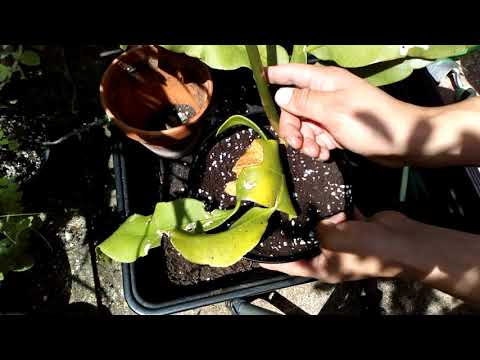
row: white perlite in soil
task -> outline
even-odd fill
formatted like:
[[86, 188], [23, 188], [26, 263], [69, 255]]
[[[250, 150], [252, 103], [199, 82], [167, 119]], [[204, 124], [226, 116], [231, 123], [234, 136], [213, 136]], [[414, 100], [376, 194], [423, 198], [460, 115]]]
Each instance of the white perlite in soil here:
[[0, 114], [0, 128], [3, 132], [4, 138], [18, 143], [19, 147], [15, 150], [10, 149], [8, 144], [0, 145], [0, 177], [7, 177], [16, 179], [20, 183], [26, 182], [37, 173], [41, 166], [44, 159], [44, 149], [42, 149], [41, 143], [46, 140], [45, 136], [46, 132], [46, 122], [48, 119], [44, 115], [36, 117], [35, 119], [27, 119], [25, 116]]

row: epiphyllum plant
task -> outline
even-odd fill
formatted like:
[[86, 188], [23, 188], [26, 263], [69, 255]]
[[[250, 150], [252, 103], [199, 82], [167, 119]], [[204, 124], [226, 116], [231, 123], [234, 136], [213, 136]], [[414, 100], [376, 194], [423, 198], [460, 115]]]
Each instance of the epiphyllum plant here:
[[[144, 216], [136, 214], [129, 217], [114, 234], [98, 246], [99, 250], [114, 260], [121, 262], [128, 263], [148, 254], [149, 249], [160, 246], [164, 234], [168, 236], [173, 246], [188, 260], [194, 263], [220, 267], [230, 266], [238, 261], [258, 244], [266, 228], [271, 214], [277, 210], [286, 213], [292, 218], [297, 216], [287, 191], [286, 180], [281, 166], [277, 141], [268, 139], [258, 126], [247, 118], [237, 115], [230, 117], [217, 131], [217, 136], [232, 127], [245, 125], [257, 132], [260, 138], [255, 140], [247, 151], [235, 165], [237, 176], [234, 186], [237, 199], [234, 209], [224, 210], [217, 209], [208, 213], [200, 200], [186, 198], [157, 204], [153, 216]], [[242, 201], [250, 201], [262, 206], [251, 208], [226, 231], [218, 233], [206, 233], [221, 225], [235, 214], [239, 209]]]
[[[235, 208], [228, 210], [205, 211], [204, 204], [196, 199], [181, 199], [157, 204], [152, 216], [133, 215], [111, 236], [98, 247], [104, 254], [119, 262], [134, 262], [138, 257], [146, 256], [151, 248], [159, 246], [163, 235], [167, 235], [175, 248], [190, 262], [214, 266], [229, 266], [238, 261], [258, 244], [265, 230], [272, 213], [279, 210], [294, 218], [296, 214], [287, 191], [285, 179], [280, 162], [278, 149], [279, 143], [275, 140], [269, 140], [256, 124], [243, 116], [235, 115], [228, 119], [218, 130], [217, 135], [234, 126], [245, 125], [255, 130], [261, 138], [254, 141], [248, 150], [239, 160], [233, 169], [237, 176], [236, 182], [225, 191], [236, 194], [237, 200]], [[263, 73], [263, 66], [292, 62], [305, 64], [309, 54], [314, 56], [321, 62], [333, 62], [340, 66], [349, 68], [373, 84], [379, 86], [399, 81], [409, 76], [414, 69], [426, 66], [435, 59], [463, 55], [474, 47], [466, 45], [452, 46], [435, 45], [365, 46], [308, 45], [294, 45], [291, 58], [283, 47], [276, 45], [161, 45], [167, 49], [196, 57], [214, 69], [231, 70], [246, 67], [251, 69], [266, 114], [273, 128], [278, 132], [279, 117]], [[226, 231], [218, 233], [208, 233], [221, 225], [237, 212], [242, 200], [249, 200], [261, 206], [250, 209]]]

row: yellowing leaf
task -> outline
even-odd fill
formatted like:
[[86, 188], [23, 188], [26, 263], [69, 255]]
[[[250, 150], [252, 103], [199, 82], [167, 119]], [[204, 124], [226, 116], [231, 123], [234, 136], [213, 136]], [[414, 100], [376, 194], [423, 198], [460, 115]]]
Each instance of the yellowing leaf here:
[[215, 210], [210, 213], [204, 210], [204, 205], [201, 201], [194, 199], [179, 199], [169, 202], [161, 202], [157, 203], [153, 216], [146, 216], [135, 214], [131, 216], [108, 238], [97, 247], [102, 252], [110, 258], [116, 261], [124, 263], [129, 263], [134, 262], [137, 258], [142, 257], [147, 255], [150, 249], [160, 246], [161, 242], [162, 234], [175, 229], [182, 229], [186, 231], [207, 231], [219, 226], [224, 222], [239, 209], [237, 208], [230, 210]]
[[235, 193], [237, 198], [237, 203], [241, 201], [251, 201], [266, 207], [273, 207], [278, 199], [278, 210], [288, 214], [291, 218], [296, 216], [296, 212], [294, 208], [288, 193], [285, 191], [279, 199], [281, 187], [287, 189], [286, 181], [283, 171], [280, 159], [279, 144], [276, 140], [268, 140], [265, 135], [258, 126], [249, 119], [243, 116], [235, 115], [226, 120], [218, 130], [217, 135], [232, 127], [243, 125], [247, 126], [255, 130], [263, 138], [254, 140], [245, 154], [243, 159], [239, 159], [240, 164], [236, 170], [240, 170], [237, 176]]
[[224, 192], [231, 196], [236, 196], [236, 181], [231, 181], [227, 183], [225, 187]]
[[240, 157], [233, 167], [232, 171], [238, 176], [243, 169], [249, 167], [261, 164], [263, 161], [263, 147], [259, 139], [255, 139], [248, 148], [246, 152]]
[[233, 265], [258, 244], [268, 224], [269, 218], [276, 208], [253, 208], [249, 210], [238, 220], [227, 231], [215, 234], [194, 234], [179, 230], [175, 230], [171, 232], [171, 242], [175, 249], [181, 253], [189, 261], [197, 264], [208, 265], [214, 267], [225, 267]]

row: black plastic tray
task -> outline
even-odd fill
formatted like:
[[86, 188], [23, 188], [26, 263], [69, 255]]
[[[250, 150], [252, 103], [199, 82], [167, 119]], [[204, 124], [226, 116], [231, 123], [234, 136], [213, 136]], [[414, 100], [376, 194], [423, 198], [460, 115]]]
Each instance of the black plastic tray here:
[[[181, 286], [170, 283], [166, 275], [166, 267], [161, 247], [151, 250], [148, 256], [122, 266], [125, 297], [130, 308], [138, 314], [170, 314], [241, 297], [253, 296], [283, 288], [313, 281], [313, 279], [288, 276], [260, 268], [192, 286]], [[412, 217], [441, 225], [474, 231], [472, 201], [479, 201], [471, 180], [464, 168], [459, 168], [421, 172], [421, 176], [430, 191], [411, 200], [407, 209], [397, 202], [402, 169], [387, 169], [353, 157], [354, 161], [359, 160], [360, 165], [354, 170], [353, 197], [358, 207], [367, 214], [386, 209], [403, 210]], [[133, 213], [150, 214], [156, 202], [170, 199], [176, 195], [172, 189], [172, 182], [185, 181], [192, 156], [176, 161], [166, 161], [151, 153], [142, 146], [128, 139], [113, 128], [113, 153], [117, 195], [117, 206], [122, 220]], [[213, 72], [215, 82], [214, 103], [205, 117], [213, 124], [236, 112], [246, 114], [246, 109], [238, 104], [249, 104], [258, 106], [258, 95], [250, 90], [253, 83], [249, 71]], [[411, 78], [387, 89], [392, 95], [422, 105], [440, 105], [433, 81], [425, 72], [416, 72]], [[233, 105], [226, 110], [221, 106], [229, 99], [237, 99], [237, 107]], [[178, 179], [167, 178], [165, 174], [174, 174]], [[360, 194], [355, 188], [362, 189]], [[464, 203], [471, 204], [465, 208]]]
[[[132, 310], [139, 314], [155, 314], [160, 315], [174, 313], [236, 298], [252, 296], [282, 288], [309, 282], [314, 279], [288, 276], [258, 268], [244, 273], [237, 274], [209, 282], [196, 285], [183, 287], [170, 283], [162, 272], [164, 263], [162, 250], [159, 248], [151, 250], [147, 257], [139, 259], [134, 264], [122, 264], [123, 276], [124, 294], [128, 304]], [[138, 197], [130, 199], [129, 194], [134, 192], [129, 183], [129, 175], [137, 179], [142, 178], [142, 174], [137, 173], [133, 175], [128, 170], [126, 158], [133, 156], [139, 161], [151, 160], [159, 163], [163, 162], [156, 157], [152, 158], [146, 149], [141, 148], [138, 144], [121, 139], [115, 144], [113, 154], [117, 194], [117, 207], [123, 219], [134, 212], [149, 214], [155, 203], [161, 199], [160, 195], [155, 196], [155, 191], [148, 191], [148, 186], [141, 187], [143, 194], [150, 194], [152, 207], [148, 210], [136, 205], [145, 200]], [[156, 193], [162, 192], [159, 187]], [[125, 152], [129, 152], [128, 157]]]

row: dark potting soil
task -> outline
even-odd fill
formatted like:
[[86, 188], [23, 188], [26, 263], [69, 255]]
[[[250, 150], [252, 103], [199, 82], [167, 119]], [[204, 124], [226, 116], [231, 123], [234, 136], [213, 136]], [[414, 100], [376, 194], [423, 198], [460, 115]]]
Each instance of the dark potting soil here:
[[[319, 220], [345, 210], [351, 202], [351, 186], [345, 183], [342, 174], [336, 163], [332, 161], [324, 163], [308, 156], [290, 147], [286, 148], [281, 145], [287, 182], [293, 203], [297, 211], [298, 217], [290, 221], [287, 214], [279, 212], [274, 213], [269, 221], [269, 225], [260, 244], [250, 253], [267, 261], [271, 258], [293, 257], [313, 249], [318, 249], [318, 242], [315, 238], [314, 229]], [[225, 185], [229, 182], [235, 180], [236, 176], [232, 169], [237, 160], [243, 155], [253, 140], [258, 137], [251, 129], [238, 128], [234, 133], [222, 139], [210, 148], [206, 145], [202, 150], [195, 166], [196, 179], [192, 181], [191, 195], [207, 203], [207, 208], [220, 208], [224, 209], [234, 207], [236, 198], [224, 193]]]
[[191, 263], [181, 256], [171, 244], [170, 241], [163, 241], [163, 247], [167, 269], [167, 274], [170, 281], [175, 284], [186, 286], [203, 282], [215, 280], [226, 276], [251, 270], [260, 266], [256, 263], [245, 259], [243, 259], [231, 266], [222, 268], [220, 267], [213, 267]]
[[189, 119], [193, 117], [196, 113], [193, 107], [187, 104], [180, 104], [176, 105], [173, 105], [166, 108], [161, 111], [154, 113], [152, 117], [147, 120], [144, 127], [148, 131], [160, 131], [185, 124]]
[[46, 154], [45, 150], [42, 146], [42, 142], [46, 141], [46, 123], [48, 119], [45, 115], [36, 115], [34, 119], [23, 115], [6, 112], [0, 114], [0, 129], [3, 133], [3, 139], [8, 141], [2, 144], [0, 140], [0, 177], [4, 177], [15, 178], [18, 183], [24, 183], [33, 177], [39, 170], [46, 159]]

